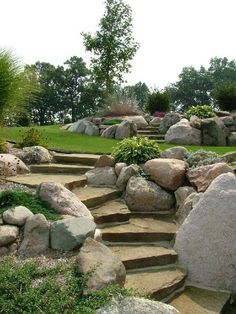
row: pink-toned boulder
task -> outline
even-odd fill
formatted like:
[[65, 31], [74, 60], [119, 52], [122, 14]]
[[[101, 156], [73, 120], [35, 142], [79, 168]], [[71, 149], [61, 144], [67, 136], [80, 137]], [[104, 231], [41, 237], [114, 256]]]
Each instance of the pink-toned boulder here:
[[185, 180], [186, 166], [185, 162], [181, 160], [173, 159], [166, 159], [161, 158], [157, 159], [153, 159], [146, 162], [144, 166], [144, 171], [148, 173], [155, 182], [162, 187], [167, 189], [170, 190], [175, 190], [183, 184]]
[[95, 165], [96, 169], [98, 167], [114, 167], [115, 165], [115, 161], [114, 157], [113, 157], [109, 155], [103, 155], [96, 161]]
[[231, 167], [225, 163], [217, 163], [212, 165], [202, 166], [198, 167], [187, 172], [187, 177], [192, 185], [196, 187], [198, 192], [204, 192], [215, 178], [224, 173], [228, 173], [229, 172], [234, 173]]

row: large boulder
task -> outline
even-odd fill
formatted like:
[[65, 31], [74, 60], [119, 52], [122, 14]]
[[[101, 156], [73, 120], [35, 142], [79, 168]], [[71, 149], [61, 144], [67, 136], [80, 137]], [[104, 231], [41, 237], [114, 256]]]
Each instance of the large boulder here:
[[93, 123], [89, 121], [86, 121], [85, 124], [85, 128], [84, 133], [91, 136], [98, 136], [99, 134], [99, 127], [97, 126]]
[[78, 255], [78, 268], [80, 273], [85, 274], [89, 273], [93, 270], [89, 276], [84, 291], [85, 294], [91, 292], [101, 289], [109, 285], [113, 284], [117, 284], [123, 286], [125, 282], [126, 275], [126, 271], [124, 265], [120, 260], [107, 246], [92, 239], [88, 238], [84, 243]]
[[96, 314], [180, 314], [180, 312], [172, 306], [161, 302], [135, 297], [121, 297], [119, 298], [113, 298], [110, 303], [101, 308], [96, 311]]
[[149, 174], [151, 178], [152, 179], [160, 186], [169, 190], [175, 190], [183, 184], [185, 180], [186, 166], [185, 162], [181, 160], [173, 159], [166, 159], [160, 158], [158, 159], [154, 159], [150, 160], [145, 163], [143, 168], [145, 172]]
[[119, 124], [116, 130], [115, 137], [115, 138], [120, 140], [126, 138], [132, 137], [137, 135], [137, 127], [135, 123], [127, 121], [123, 121], [123, 122]]
[[26, 221], [24, 228], [24, 235], [23, 240], [19, 249], [19, 252], [28, 255], [35, 254], [39, 254], [43, 252], [49, 248], [49, 236], [50, 224], [46, 219], [44, 215], [40, 214], [37, 214], [28, 218]]
[[131, 177], [137, 174], [138, 174], [140, 169], [138, 165], [133, 164], [122, 168], [120, 172], [116, 183], [117, 187], [121, 190], [125, 190], [127, 183], [130, 178]]
[[167, 158], [183, 160], [186, 156], [187, 155], [188, 151], [185, 147], [180, 146], [176, 146], [165, 150], [162, 152], [160, 157], [163, 158]]
[[90, 185], [98, 186], [100, 185], [113, 186], [116, 184], [117, 177], [114, 167], [97, 167], [99, 168], [95, 168], [86, 172], [85, 175], [87, 179], [87, 183]]
[[148, 126], [148, 123], [143, 116], [139, 115], [140, 116], [123, 116], [122, 119], [136, 124], [137, 128], [137, 129], [141, 129], [142, 128]]
[[2, 166], [1, 175], [3, 175], [7, 177], [10, 176], [15, 176], [19, 174], [25, 174], [30, 172], [30, 171], [26, 165], [25, 166], [24, 162], [14, 155], [10, 154], [0, 154], [0, 161]]
[[170, 112], [172, 113], [167, 113], [162, 119], [160, 123], [159, 129], [160, 133], [165, 134], [171, 126], [177, 123], [181, 120], [181, 115], [178, 113]]
[[126, 188], [125, 199], [126, 203], [128, 207], [131, 211], [148, 212], [159, 211], [167, 211], [171, 209], [174, 205], [175, 201], [173, 194], [166, 191], [159, 186], [153, 182], [147, 180], [142, 177], [133, 176], [129, 180]]
[[52, 161], [52, 156], [47, 149], [41, 146], [33, 146], [31, 147], [24, 147], [23, 150], [18, 152], [17, 155], [22, 161], [28, 164], [32, 164], [49, 163]]
[[231, 116], [223, 116], [225, 117], [220, 117], [220, 119], [224, 124], [225, 126], [229, 126], [233, 125], [234, 121], [233, 122], [233, 117]]
[[80, 133], [84, 133], [87, 125], [86, 123], [91, 120], [88, 118], [83, 118], [85, 119], [81, 119], [73, 123], [68, 129], [68, 131], [73, 132]]
[[181, 121], [170, 127], [165, 136], [165, 140], [167, 143], [171, 143], [183, 145], [201, 145], [201, 131], [198, 129], [192, 127], [187, 119], [182, 119]]
[[11, 208], [7, 210], [3, 213], [3, 220], [8, 224], [20, 226], [23, 226], [28, 218], [32, 216], [33, 216], [33, 214], [29, 209], [24, 206], [16, 206], [18, 207]]
[[11, 244], [12, 243], [16, 240], [19, 234], [19, 228], [17, 226], [5, 225], [0, 225], [0, 247]]
[[94, 222], [90, 219], [82, 217], [75, 217], [71, 218], [65, 219], [51, 223], [51, 247], [54, 249], [66, 251], [70, 251], [79, 247], [82, 245], [87, 237], [94, 237], [96, 226]]
[[106, 128], [106, 129], [102, 131], [101, 135], [102, 137], [111, 138], [115, 138], [116, 131], [118, 127], [118, 125], [112, 125]]
[[174, 247], [178, 254], [179, 264], [188, 270], [188, 278], [189, 282], [198, 284], [216, 289], [223, 289], [230, 290], [235, 292], [236, 282], [236, 274], [235, 270], [236, 260], [236, 212], [235, 208], [236, 200], [236, 178], [234, 174], [230, 173], [226, 173], [219, 176], [214, 180], [198, 202], [194, 207], [178, 231]]
[[221, 174], [229, 172], [233, 173], [233, 171], [231, 167], [227, 164], [223, 162], [224, 163], [218, 163], [210, 165], [197, 167], [188, 171], [187, 174], [188, 179], [192, 185], [196, 187], [198, 192], [204, 192], [210, 184], [215, 178]]
[[216, 146], [225, 146], [226, 144], [226, 129], [223, 122], [217, 117], [212, 118], [204, 119], [203, 118], [201, 126], [202, 130], [202, 143], [203, 145]]
[[81, 217], [87, 217], [93, 219], [92, 215], [88, 209], [80, 200], [77, 196], [62, 185], [62, 184], [54, 182], [44, 182], [46, 183], [41, 183], [38, 189], [38, 195], [42, 200], [46, 202], [57, 212], [61, 214], [74, 216]]

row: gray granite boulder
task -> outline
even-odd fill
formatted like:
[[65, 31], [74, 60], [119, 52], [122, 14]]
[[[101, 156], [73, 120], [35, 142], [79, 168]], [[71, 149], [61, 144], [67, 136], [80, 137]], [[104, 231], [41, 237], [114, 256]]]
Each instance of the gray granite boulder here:
[[22, 161], [28, 164], [32, 164], [49, 163], [52, 161], [52, 156], [49, 151], [45, 148], [41, 146], [34, 146], [30, 147], [24, 147], [23, 150], [18, 152], [17, 155]]
[[167, 113], [162, 119], [160, 123], [159, 129], [160, 133], [165, 134], [171, 126], [177, 123], [181, 120], [181, 115], [179, 113], [171, 112], [169, 113]]
[[123, 122], [119, 124], [116, 130], [115, 137], [115, 138], [120, 140], [126, 138], [132, 137], [137, 135], [137, 127], [135, 123], [127, 121], [123, 121]]
[[3, 220], [8, 224], [20, 226], [23, 226], [25, 223], [27, 218], [33, 216], [33, 214], [29, 209], [24, 206], [16, 206], [18, 207], [11, 208], [7, 210], [3, 213]]
[[106, 166], [108, 167], [101, 167], [95, 168], [86, 172], [85, 175], [86, 176], [88, 185], [92, 185], [96, 186], [103, 185], [109, 186], [113, 186], [116, 184], [117, 178], [114, 167], [110, 167]]
[[162, 152], [160, 157], [163, 158], [167, 158], [183, 160], [188, 152], [188, 150], [184, 147], [180, 146], [176, 146], [165, 150]]
[[195, 189], [191, 186], [182, 186], [180, 187], [176, 190], [174, 194], [175, 194], [176, 202], [177, 207], [181, 206], [187, 197], [194, 192], [195, 192]]
[[0, 247], [11, 244], [12, 243], [16, 240], [19, 234], [19, 228], [17, 226], [5, 225], [0, 225]]
[[70, 251], [79, 247], [82, 245], [87, 237], [94, 237], [96, 226], [94, 222], [87, 218], [81, 217], [75, 217], [66, 219], [56, 221], [51, 224], [51, 247], [54, 249], [66, 251]]
[[95, 168], [102, 167], [114, 167], [115, 165], [115, 161], [114, 157], [113, 157], [110, 155], [103, 155], [96, 161], [95, 166]]
[[213, 117], [215, 118], [202, 119], [201, 130], [202, 128], [202, 143], [203, 145], [216, 146], [225, 146], [226, 144], [226, 127], [225, 127], [223, 122], [217, 117]]
[[138, 174], [140, 169], [138, 165], [133, 164], [126, 167], [123, 167], [121, 170], [117, 180], [116, 185], [120, 190], [125, 190], [127, 183], [130, 178], [131, 177], [137, 174]]
[[102, 131], [101, 135], [102, 137], [111, 138], [115, 138], [116, 131], [118, 127], [118, 125], [112, 125], [106, 128], [106, 129]]
[[122, 168], [127, 167], [127, 164], [123, 162], [119, 162], [115, 164], [115, 171], [117, 175], [118, 177], [120, 173], [122, 169]]
[[236, 132], [231, 132], [229, 136], [228, 137], [228, 145], [231, 146], [236, 146]]
[[98, 136], [99, 134], [99, 127], [97, 126], [93, 123], [89, 121], [86, 121], [85, 123], [85, 127], [84, 134], [86, 134], [92, 136]]
[[89, 272], [93, 271], [89, 277], [85, 287], [83, 291], [86, 294], [93, 291], [99, 290], [109, 285], [113, 284], [117, 284], [123, 286], [125, 282], [126, 275], [126, 271], [124, 265], [120, 260], [108, 247], [103, 244], [96, 241], [90, 238], [87, 238], [84, 243], [78, 255], [78, 269], [80, 273], [85, 274]]
[[126, 203], [128, 207], [131, 211], [148, 212], [159, 211], [167, 211], [171, 209], [174, 205], [175, 199], [172, 193], [166, 191], [159, 186], [153, 182], [147, 180], [142, 177], [133, 176], [129, 180], [126, 188], [125, 199]]
[[177, 232], [176, 239], [174, 247], [178, 254], [179, 264], [188, 270], [188, 281], [208, 287], [216, 289], [222, 289], [235, 291], [236, 283], [236, 273], [235, 269], [236, 261], [236, 206], [236, 178], [234, 174], [230, 173], [226, 173], [217, 177], [211, 184], [198, 202], [194, 207]]

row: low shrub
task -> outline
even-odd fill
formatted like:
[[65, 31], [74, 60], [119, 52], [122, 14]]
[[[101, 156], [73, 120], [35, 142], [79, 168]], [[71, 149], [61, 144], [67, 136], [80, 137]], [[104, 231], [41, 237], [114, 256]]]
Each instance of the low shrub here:
[[37, 214], [41, 213], [42, 214], [49, 220], [57, 220], [62, 218], [62, 216], [57, 213], [47, 204], [43, 201], [37, 197], [33, 196], [30, 192], [20, 191], [2, 191], [0, 194], [0, 215], [7, 209], [11, 207], [20, 206], [24, 206], [31, 210], [33, 214]]
[[154, 117], [160, 117], [161, 118], [165, 116], [166, 114], [166, 112], [159, 111], [155, 111], [153, 114]]
[[139, 164], [144, 163], [149, 160], [152, 159], [160, 157], [160, 149], [156, 141], [143, 137], [131, 137], [133, 138], [128, 138], [123, 140], [117, 144], [114, 148], [112, 152], [112, 156], [114, 157], [117, 162], [124, 162], [128, 164], [128, 165], [133, 164]]
[[153, 93], [149, 95], [146, 106], [146, 110], [153, 114], [158, 111], [161, 112], [168, 112], [170, 109], [170, 96], [168, 92], [166, 91], [162, 92], [158, 91], [154, 91]]
[[8, 151], [8, 143], [6, 141], [2, 140], [0, 140], [0, 153], [7, 153]]
[[106, 125], [114, 125], [119, 124], [124, 120], [118, 119], [108, 119], [110, 120], [106, 120], [101, 124]]
[[25, 132], [22, 136], [22, 140], [15, 146], [21, 148], [25, 147], [36, 146], [41, 145], [45, 147], [47, 146], [46, 142], [46, 138], [43, 135], [43, 133], [34, 128], [31, 128]]
[[197, 150], [199, 151], [191, 152], [190, 151], [186, 153], [186, 157], [184, 159], [190, 169], [192, 169], [201, 166], [214, 164], [220, 162], [225, 162], [225, 159], [216, 153], [211, 151]]
[[207, 118], [211, 118], [211, 117], [215, 116], [213, 109], [210, 106], [206, 105], [200, 105], [196, 106], [193, 106], [185, 112], [187, 118], [190, 119], [190, 117], [194, 115], [200, 118], [201, 119]]
[[68, 116], [67, 115], [64, 119], [63, 123], [66, 124], [70, 124], [72, 121], [72, 119]]

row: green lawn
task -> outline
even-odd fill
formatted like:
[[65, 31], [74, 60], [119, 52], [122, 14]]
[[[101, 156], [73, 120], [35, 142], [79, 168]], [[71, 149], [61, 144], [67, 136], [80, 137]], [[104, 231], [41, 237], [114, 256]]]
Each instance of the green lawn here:
[[[47, 145], [49, 149], [53, 149], [61, 151], [70, 152], [102, 154], [109, 153], [111, 152], [113, 147], [118, 141], [113, 139], [108, 139], [100, 137], [89, 136], [82, 134], [72, 133], [64, 130], [60, 130], [60, 126], [56, 125], [52, 126], [35, 127], [42, 132], [47, 139]], [[5, 127], [0, 129], [0, 138], [3, 139], [16, 142], [20, 141], [23, 133], [29, 129], [24, 127]], [[191, 146], [186, 145], [185, 147], [190, 150], [194, 151], [202, 149], [213, 151], [219, 154], [223, 154], [232, 151], [236, 151], [236, 146], [232, 147]], [[171, 147], [176, 146], [172, 144], [160, 144], [161, 151]]]

